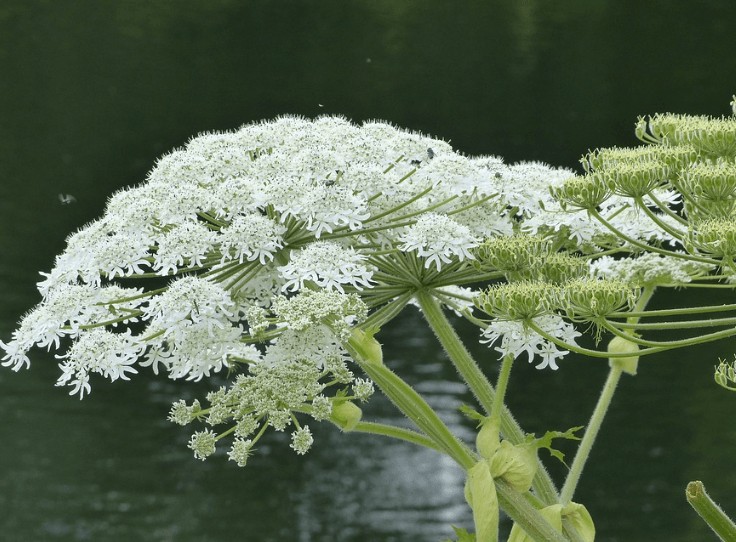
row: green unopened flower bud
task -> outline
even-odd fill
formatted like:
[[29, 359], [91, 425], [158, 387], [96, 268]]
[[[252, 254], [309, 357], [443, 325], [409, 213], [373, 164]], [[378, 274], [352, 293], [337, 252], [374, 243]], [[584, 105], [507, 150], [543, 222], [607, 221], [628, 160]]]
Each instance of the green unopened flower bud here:
[[476, 448], [481, 457], [486, 459], [490, 459], [500, 446], [499, 425], [497, 421], [492, 421], [489, 417], [483, 421], [476, 438]]
[[[635, 354], [640, 350], [638, 345], [620, 336], [616, 336], [609, 342], [607, 352], [615, 354]], [[638, 355], [623, 357], [615, 357], [609, 358], [609, 365], [612, 367], [618, 367], [624, 372], [631, 375], [636, 375], [639, 359]]]
[[501, 443], [498, 449], [490, 460], [491, 472], [495, 478], [501, 478], [511, 485], [514, 489], [520, 492], [524, 492], [530, 489], [532, 482], [537, 470], [537, 448], [532, 444], [524, 444], [514, 445], [504, 439]]
[[730, 391], [736, 391], [736, 360], [731, 363], [724, 360], [719, 360], [719, 364], [715, 369], [714, 379], [718, 385]]
[[504, 320], [526, 320], [546, 314], [558, 306], [557, 288], [552, 285], [542, 282], [520, 281], [516, 282], [493, 285], [479, 295], [475, 300], [476, 306], [488, 314]]
[[362, 418], [362, 410], [352, 402], [343, 400], [343, 401], [336, 400], [333, 403], [330, 420], [340, 427], [345, 432], [350, 432], [355, 428]]
[[659, 162], [652, 160], [644, 162], [621, 163], [611, 169], [604, 172], [603, 176], [608, 186], [615, 194], [632, 198], [640, 198], [648, 194], [653, 190], [665, 183], [670, 174], [669, 169]]
[[591, 278], [573, 280], [564, 285], [564, 290], [563, 294], [568, 314], [571, 318], [592, 321], [598, 321], [615, 312], [632, 309], [636, 298], [632, 287], [623, 281], [615, 280], [603, 280]]
[[578, 535], [578, 540], [585, 542], [594, 542], [595, 536], [595, 527], [591, 516], [584, 505], [572, 502], [570, 502], [562, 509], [562, 518], [572, 526]]
[[550, 188], [551, 195], [559, 202], [563, 209], [573, 209], [592, 210], [597, 208], [611, 196], [611, 192], [606, 183], [598, 174], [592, 174], [581, 177], [574, 177], [566, 181], [560, 186]]
[[474, 255], [481, 268], [501, 271], [511, 278], [521, 278], [534, 263], [545, 257], [549, 252], [549, 242], [538, 236], [526, 235], [516, 235], [514, 236], [505, 236], [488, 239], [475, 249]]
[[366, 361], [372, 363], [383, 364], [382, 351], [381, 344], [375, 339], [373, 334], [367, 333], [359, 329], [353, 328], [348, 342], [358, 353]]
[[[562, 532], [562, 514], [563, 506], [560, 504], [555, 504], [546, 507], [539, 510], [539, 512], [552, 526], [557, 531]], [[507, 542], [536, 542], [536, 540], [528, 535], [519, 525], [515, 523], [512, 528], [510, 535]]]

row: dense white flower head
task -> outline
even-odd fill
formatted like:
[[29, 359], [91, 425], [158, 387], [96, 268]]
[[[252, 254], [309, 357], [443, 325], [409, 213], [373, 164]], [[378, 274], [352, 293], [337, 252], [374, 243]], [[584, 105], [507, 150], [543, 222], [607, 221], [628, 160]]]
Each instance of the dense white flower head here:
[[[228, 457], [243, 466], [266, 426], [280, 431], [292, 428], [292, 449], [301, 454], [310, 449], [312, 438], [308, 426], [299, 424], [296, 415], [328, 420], [336, 396], [342, 401], [366, 400], [374, 390], [370, 381], [356, 377], [347, 343], [356, 325], [376, 330], [396, 316], [419, 287], [435, 292], [441, 303], [463, 316], [470, 313], [474, 293], [464, 287], [489, 278], [489, 272], [477, 270], [474, 252], [485, 238], [529, 231], [555, 234], [549, 224], [564, 214], [548, 187], [570, 176], [569, 171], [531, 162], [507, 167], [499, 157], [465, 157], [446, 142], [375, 120], [357, 126], [340, 117], [304, 118], [289, 116], [244, 126], [233, 132], [203, 134], [159, 159], [143, 185], [118, 191], [108, 201], [104, 215], [67, 238], [67, 246], [38, 286], [43, 300], [23, 317], [11, 340], [0, 345], [6, 351], [1, 364], [16, 370], [30, 365], [29, 350], [35, 346], [56, 350], [62, 374], [58, 381], [81, 398], [90, 392], [93, 373], [110, 380], [127, 379], [144, 367], [173, 379], [198, 380], [226, 371], [240, 372], [231, 386], [207, 397], [211, 406], [175, 404], [170, 418], [178, 423], [234, 424], [234, 439]], [[501, 343], [505, 351], [525, 350], [553, 367], [561, 354], [533, 338], [512, 339], [508, 332]], [[189, 445], [199, 459], [211, 455], [222, 435], [209, 430], [195, 432]], [[584, 229], [565, 213], [570, 236]], [[573, 333], [566, 328], [541, 322], [557, 333]], [[583, 232], [579, 238], [592, 240], [597, 232]]]

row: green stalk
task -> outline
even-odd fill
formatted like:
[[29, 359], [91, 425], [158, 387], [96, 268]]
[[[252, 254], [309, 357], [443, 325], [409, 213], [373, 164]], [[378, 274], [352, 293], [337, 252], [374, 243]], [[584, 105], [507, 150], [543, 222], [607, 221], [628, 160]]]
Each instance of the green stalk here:
[[503, 511], [529, 535], [534, 541], [553, 542], [568, 542], [568, 538], [554, 528], [550, 524], [522, 494], [512, 488], [508, 483], [501, 479], [496, 479], [495, 483], [499, 504]]
[[[419, 303], [425, 318], [451, 360], [456, 369], [487, 414], [493, 413], [496, 392], [468, 351], [447, 319], [437, 301], [427, 291], [419, 290], [415, 295]], [[556, 503], [558, 498], [556, 489], [548, 473], [540, 461], [534, 480], [533, 486], [540, 499], [547, 505]], [[505, 407], [499, 411], [501, 434], [513, 444], [518, 444], [523, 442], [525, 434], [508, 409]]]
[[705, 522], [716, 534], [722, 541], [727, 542], [736, 540], [736, 525], [710, 497], [706, 492], [703, 483], [699, 481], [689, 482], [686, 489], [686, 498], [688, 502], [695, 510]]
[[[577, 486], [593, 445], [597, 437], [604, 418], [609, 407], [623, 370], [620, 364], [610, 363], [609, 373], [576, 454], [560, 493], [560, 503], [564, 506], [571, 502]], [[633, 310], [643, 310], [655, 292], [655, 287], [648, 287], [643, 290]], [[634, 324], [638, 321], [637, 317], [628, 318], [628, 323]], [[631, 334], [622, 336], [630, 338]], [[629, 357], [633, 356], [629, 353]]]
[[598, 434], [603, 421], [622, 373], [622, 369], [615, 365], [610, 368], [608, 376], [578, 449], [560, 494], [560, 503], [564, 506], [570, 503], [593, 445]]
[[438, 451], [442, 451], [433, 440], [416, 431], [399, 427], [373, 422], [358, 422], [356, 426], [350, 431], [354, 432], [381, 435], [426, 447]]
[[476, 461], [472, 453], [448, 428], [421, 396], [400, 378], [383, 364], [380, 345], [371, 335], [355, 330], [346, 344], [346, 348], [353, 358], [391, 401], [423, 432], [434, 442], [437, 448], [448, 455], [467, 471]]
[[614, 226], [607, 220], [595, 209], [590, 209], [589, 213], [619, 238], [633, 245], [646, 251], [653, 252], [667, 256], [698, 262], [707, 263], [715, 265], [722, 263], [715, 259], [668, 251], [639, 241], [626, 235]]
[[495, 422], [500, 427], [501, 418], [504, 402], [505, 395], [509, 380], [514, 358], [509, 355], [503, 357], [501, 368], [496, 386], [494, 401], [490, 417], [491, 417], [491, 422]]

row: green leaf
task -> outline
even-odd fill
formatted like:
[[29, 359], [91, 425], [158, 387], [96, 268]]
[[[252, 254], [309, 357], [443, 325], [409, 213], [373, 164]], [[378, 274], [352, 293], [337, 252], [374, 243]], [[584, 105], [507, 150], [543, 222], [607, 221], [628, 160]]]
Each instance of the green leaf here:
[[534, 443], [538, 450], [543, 448], [548, 450], [550, 454], [564, 464], [564, 454], [560, 451], [553, 448], [552, 443], [553, 439], [558, 438], [563, 438], [569, 440], [582, 440], [574, 434], [584, 428], [582, 426], [575, 426], [563, 432], [557, 431], [549, 431], [539, 438], [535, 438], [534, 435], [528, 435], [526, 440], [530, 443]]
[[477, 427], [480, 427], [487, 417], [468, 405], [462, 404], [459, 408], [460, 412], [469, 419], [474, 420], [478, 422]]

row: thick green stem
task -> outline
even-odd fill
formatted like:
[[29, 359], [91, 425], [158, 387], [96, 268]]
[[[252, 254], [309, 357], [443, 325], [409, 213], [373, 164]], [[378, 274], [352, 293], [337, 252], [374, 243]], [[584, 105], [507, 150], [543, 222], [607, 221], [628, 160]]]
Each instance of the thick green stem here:
[[399, 377], [383, 364], [382, 359], [381, 347], [373, 337], [355, 329], [346, 346], [353, 358], [391, 401], [424, 433], [435, 443], [435, 447], [448, 455], [466, 470], [473, 466], [476, 461], [472, 453], [447, 427], [422, 397]]
[[545, 519], [531, 503], [527, 501], [522, 494], [512, 488], [508, 483], [501, 479], [497, 479], [495, 482], [499, 505], [509, 516], [516, 523], [535, 541], [552, 542], [569, 542], [567, 537], [553, 528], [549, 522]]
[[[424, 316], [458, 372], [488, 415], [493, 412], [494, 399], [496, 394], [492, 386], [466, 348], [444, 314], [440, 306], [430, 293], [421, 290], [416, 293], [416, 297], [422, 309]], [[557, 492], [548, 473], [540, 461], [534, 481], [533, 486], [540, 499], [547, 505], [557, 503]], [[503, 436], [513, 444], [520, 444], [526, 436], [508, 409], [504, 407], [500, 412], [500, 429]]]
[[686, 490], [686, 498], [688, 502], [695, 510], [705, 522], [717, 535], [723, 542], [728, 542], [736, 540], [736, 525], [710, 497], [706, 492], [703, 483], [699, 481], [693, 481], [688, 484]]
[[[381, 347], [373, 337], [359, 330], [355, 330], [345, 346], [353, 358], [396, 406], [408, 417], [437, 445], [432, 447], [451, 456], [466, 472], [476, 464], [477, 459], [471, 451], [453, 435], [429, 405], [407, 384], [383, 364]], [[500, 504], [508, 515], [536, 540], [559, 542], [567, 542], [566, 538], [552, 527], [524, 495], [515, 490], [502, 480], [496, 480], [495, 484]]]

